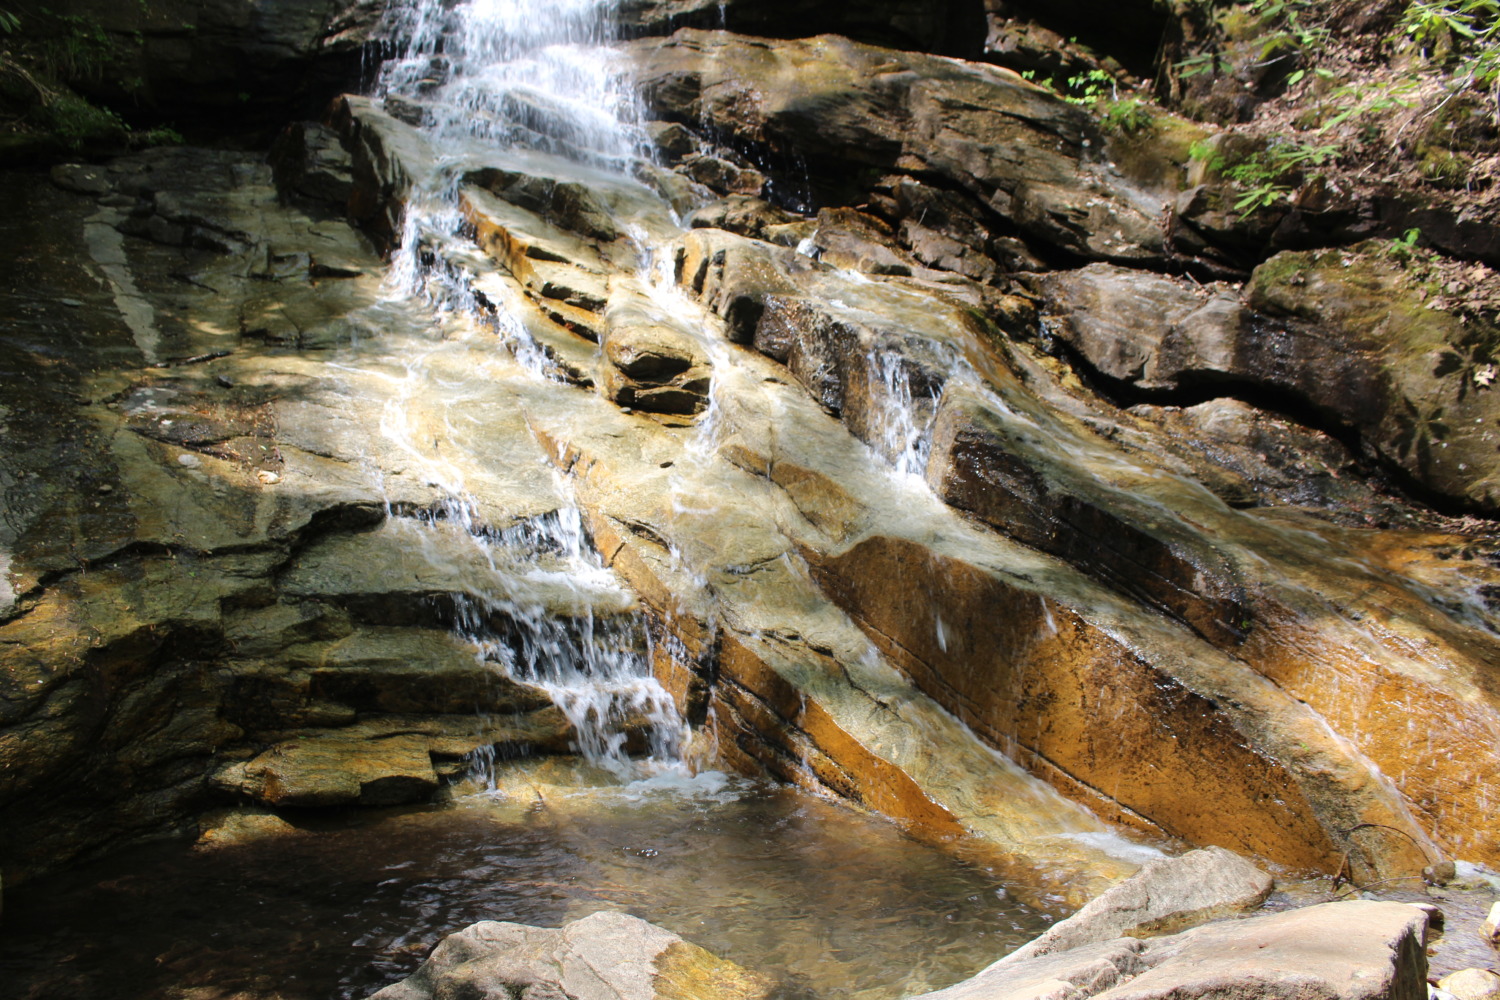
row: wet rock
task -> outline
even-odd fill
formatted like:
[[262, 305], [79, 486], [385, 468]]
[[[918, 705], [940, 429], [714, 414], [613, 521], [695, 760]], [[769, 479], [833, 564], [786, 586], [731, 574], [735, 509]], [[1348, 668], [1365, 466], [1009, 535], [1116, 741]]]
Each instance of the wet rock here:
[[981, 403], [956, 392], [945, 399], [936, 420], [926, 478], [944, 501], [970, 512], [1021, 541], [1085, 567], [1117, 587], [1166, 611], [1213, 640], [1236, 643], [1242, 633], [1247, 597], [1234, 566], [1205, 539], [1178, 530], [1146, 509], [1131, 510], [1134, 504], [1127, 496], [1101, 496], [1098, 483], [1073, 479], [1032, 450], [1034, 442], [1006, 429]]
[[690, 997], [700, 1000], [760, 1000], [772, 994], [772, 983], [651, 924], [623, 913], [599, 912], [554, 929], [491, 921], [474, 924], [444, 939], [415, 974], [374, 994], [373, 1000], [425, 1000], [458, 995], [527, 1000], [605, 1000], [673, 1000]]
[[1493, 971], [1484, 969], [1470, 968], [1449, 974], [1438, 981], [1437, 987], [1460, 1000], [1493, 1000], [1500, 995], [1500, 976]]
[[1134, 875], [1089, 902], [1083, 908], [996, 964], [1011, 964], [1121, 937], [1143, 938], [1169, 934], [1200, 923], [1253, 910], [1262, 905], [1274, 886], [1271, 877], [1234, 853], [1220, 848], [1205, 848], [1179, 857], [1150, 862]]
[[1203, 926], [1174, 936], [1143, 941], [1125, 938], [1013, 962], [1004, 960], [954, 987], [924, 995], [924, 1000], [1041, 1000], [1046, 997], [1106, 997], [1112, 1000], [1197, 997], [1250, 996], [1294, 1000], [1311, 995], [1350, 1000], [1418, 1000], [1425, 996], [1427, 963], [1422, 944], [1427, 917], [1421, 910], [1399, 903], [1348, 901]]
[[608, 242], [621, 238], [622, 233], [614, 221], [614, 213], [597, 191], [580, 182], [566, 181], [491, 168], [466, 175], [466, 182], [488, 190], [505, 201], [540, 214], [560, 227], [592, 239]]
[[679, 159], [676, 169], [694, 181], [714, 191], [724, 195], [759, 196], [767, 183], [764, 174], [745, 163], [723, 156], [693, 153]]
[[609, 398], [621, 406], [659, 413], [694, 414], [706, 408], [710, 378], [705, 360], [692, 340], [668, 326], [618, 322], [611, 325], [604, 341], [604, 355], [610, 366], [603, 387]]
[[854, 209], [823, 209], [818, 215], [816, 228], [810, 238], [821, 260], [836, 267], [883, 275], [910, 275], [919, 265], [897, 247], [894, 232], [880, 220]]
[[833, 37], [780, 42], [683, 29], [664, 42], [642, 41], [633, 46], [648, 104], [664, 119], [711, 122], [742, 149], [760, 149], [768, 160], [804, 163], [817, 199], [837, 206], [866, 202], [880, 178], [893, 173], [927, 173], [970, 195], [980, 217], [1017, 228], [1041, 242], [1090, 259], [1153, 260], [1163, 255], [1157, 203], [1101, 161], [1102, 140], [1085, 114], [1040, 89], [995, 70], [927, 56], [884, 50]]
[[1185, 407], [1136, 405], [1129, 412], [1161, 425], [1184, 450], [1207, 459], [1218, 472], [1202, 471], [1202, 482], [1231, 506], [1288, 505], [1316, 509], [1320, 515], [1363, 527], [1372, 519], [1398, 518], [1386, 495], [1375, 489], [1360, 475], [1356, 456], [1338, 440], [1233, 398], [1220, 398]]
[[372, 628], [361, 630], [324, 648], [302, 647], [287, 654], [283, 659], [306, 670], [308, 697], [351, 706], [361, 711], [416, 714], [458, 714], [466, 712], [517, 714], [543, 709], [552, 703], [542, 690], [518, 683], [504, 675], [498, 665], [482, 662], [473, 647], [444, 632], [418, 629]]
[[418, 735], [395, 735], [381, 739], [312, 738], [276, 745], [242, 765], [235, 766], [215, 779], [220, 787], [273, 807], [325, 807], [347, 805], [392, 805], [426, 800], [439, 787], [425, 737]]
[[687, 219], [689, 227], [695, 229], [704, 228], [724, 230], [753, 238], [772, 240], [771, 232], [777, 227], [796, 222], [797, 217], [774, 206], [760, 198], [746, 195], [733, 195], [710, 203], [695, 210]]
[[646, 128], [654, 146], [674, 162], [700, 149], [700, 140], [695, 134], [681, 124], [673, 122], [648, 122]]

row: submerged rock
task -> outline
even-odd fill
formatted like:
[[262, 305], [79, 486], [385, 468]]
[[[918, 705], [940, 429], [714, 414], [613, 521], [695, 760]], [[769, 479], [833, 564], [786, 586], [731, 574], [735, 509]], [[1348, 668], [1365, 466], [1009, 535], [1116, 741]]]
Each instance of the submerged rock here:
[[457, 996], [504, 1000], [762, 1000], [772, 995], [772, 983], [657, 926], [626, 914], [601, 911], [554, 929], [491, 921], [480, 922], [443, 939], [417, 973], [374, 994], [370, 1000], [439, 1000]]

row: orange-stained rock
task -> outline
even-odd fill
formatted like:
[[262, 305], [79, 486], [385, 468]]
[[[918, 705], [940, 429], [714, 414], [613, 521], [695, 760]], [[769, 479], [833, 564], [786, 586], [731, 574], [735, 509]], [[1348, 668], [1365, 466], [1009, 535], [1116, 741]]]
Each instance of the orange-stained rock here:
[[[930, 693], [982, 735], [1075, 796], [1120, 821], [1150, 824], [1181, 838], [1255, 853], [1295, 867], [1331, 871], [1341, 867], [1349, 808], [1364, 809], [1364, 822], [1401, 823], [1395, 804], [1377, 794], [1356, 805], [1323, 789], [1305, 789], [1308, 773], [1276, 759], [1237, 719], [1263, 706], [1228, 706], [1189, 687], [1172, 674], [1172, 664], [1148, 660], [1052, 600], [1016, 589], [984, 571], [900, 539], [874, 536], [835, 557], [803, 552], [827, 593], [863, 623], [885, 652]], [[1360, 862], [1384, 872], [1419, 859], [1383, 844]], [[1276, 725], [1295, 731], [1312, 727], [1287, 704]], [[1344, 760], [1344, 782], [1361, 781], [1356, 761]]]

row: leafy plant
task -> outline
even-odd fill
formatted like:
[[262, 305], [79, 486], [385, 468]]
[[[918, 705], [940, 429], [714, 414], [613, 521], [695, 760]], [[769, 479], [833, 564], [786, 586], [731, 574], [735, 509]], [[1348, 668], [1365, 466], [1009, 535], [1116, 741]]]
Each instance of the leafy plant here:
[[1416, 252], [1421, 233], [1419, 228], [1410, 228], [1404, 232], [1401, 237], [1391, 239], [1385, 249], [1386, 255], [1402, 263], [1409, 262], [1414, 256]]
[[19, 30], [20, 24], [19, 18], [13, 13], [7, 10], [0, 9], [0, 33], [11, 34]]
[[1116, 83], [1113, 77], [1104, 70], [1096, 68], [1067, 77], [1060, 86], [1052, 75], [1038, 81], [1034, 70], [1024, 71], [1021, 75], [1028, 80], [1032, 80], [1053, 91], [1070, 103], [1091, 106], [1108, 97], [1117, 97]]
[[1194, 144], [1188, 153], [1192, 159], [1203, 162], [1235, 184], [1241, 190], [1234, 204], [1235, 211], [1247, 215], [1269, 207], [1317, 175], [1321, 169], [1331, 164], [1339, 156], [1339, 147], [1330, 144], [1312, 145], [1290, 140], [1276, 140], [1261, 150], [1230, 163], [1205, 140]]
[[1338, 88], [1328, 96], [1334, 112], [1317, 130], [1320, 134], [1328, 132], [1351, 120], [1394, 110], [1410, 108], [1414, 102], [1412, 95], [1420, 85], [1418, 80], [1402, 79], [1381, 87], [1359, 84], [1353, 84]]
[[1248, 12], [1275, 26], [1263, 36], [1260, 42], [1260, 58], [1267, 59], [1290, 50], [1305, 54], [1314, 52], [1324, 47], [1331, 35], [1327, 28], [1309, 24], [1303, 17], [1314, 5], [1308, 0], [1253, 0], [1246, 8]]
[[1411, 0], [1403, 12], [1396, 34], [1397, 39], [1405, 38], [1423, 56], [1450, 73], [1449, 86], [1454, 92], [1472, 88], [1489, 91], [1496, 119], [1500, 123], [1500, 0]]
[[1155, 125], [1155, 119], [1147, 102], [1133, 97], [1107, 102], [1100, 114], [1101, 122], [1106, 129], [1127, 134], [1133, 134], [1148, 131]]

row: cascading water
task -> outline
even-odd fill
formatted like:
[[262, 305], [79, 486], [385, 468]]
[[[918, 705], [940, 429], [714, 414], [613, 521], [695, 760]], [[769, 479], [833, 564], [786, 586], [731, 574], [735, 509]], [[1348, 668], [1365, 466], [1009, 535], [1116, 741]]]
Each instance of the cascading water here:
[[931, 426], [937, 407], [937, 400], [931, 392], [924, 393], [913, 388], [912, 370], [901, 354], [887, 349], [876, 353], [873, 365], [883, 388], [878, 447], [898, 475], [919, 479], [924, 476], [931, 448]]
[[376, 90], [382, 97], [404, 103], [404, 115], [421, 121], [436, 139], [453, 141], [480, 140], [507, 147], [535, 149], [622, 172], [641, 152], [643, 145], [635, 96], [611, 53], [600, 45], [613, 35], [613, 0], [474, 0], [456, 5], [438, 0], [415, 0], [391, 8], [383, 33], [398, 53], [383, 65]]
[[[439, 180], [411, 193], [389, 281], [395, 295], [420, 295], [437, 307], [478, 315], [471, 291], [442, 254], [429, 253], [430, 247], [460, 244], [463, 220], [457, 206], [457, 189], [468, 152], [542, 154], [618, 175], [639, 159], [644, 148], [633, 93], [602, 43], [612, 37], [612, 0], [415, 0], [389, 8], [382, 33], [394, 54], [381, 68], [376, 89], [391, 112], [422, 128], [452, 166]], [[578, 509], [569, 506], [499, 531], [486, 527], [460, 477], [434, 456], [426, 455], [400, 411], [412, 401], [397, 394], [383, 427], [385, 434], [438, 474], [428, 477], [446, 493], [446, 500], [424, 516], [428, 527], [461, 534], [471, 563], [481, 566], [479, 583], [457, 599], [454, 628], [509, 677], [545, 689], [576, 729], [579, 753], [625, 778], [636, 773], [627, 750], [659, 766], [680, 759], [686, 729], [669, 694], [649, 674], [646, 630], [639, 615], [595, 613], [601, 594], [627, 597], [589, 544]], [[498, 301], [484, 319], [525, 369], [543, 378], [556, 373], [505, 301]], [[570, 614], [525, 596], [538, 588], [572, 594]], [[476, 778], [492, 781], [492, 761], [482, 754], [473, 764]], [[451, 544], [429, 554], [433, 560], [452, 559]], [[645, 746], [629, 745], [631, 731], [643, 732]], [[415, 376], [421, 357], [407, 361], [408, 374]], [[558, 492], [566, 498], [569, 485], [559, 477]]]

